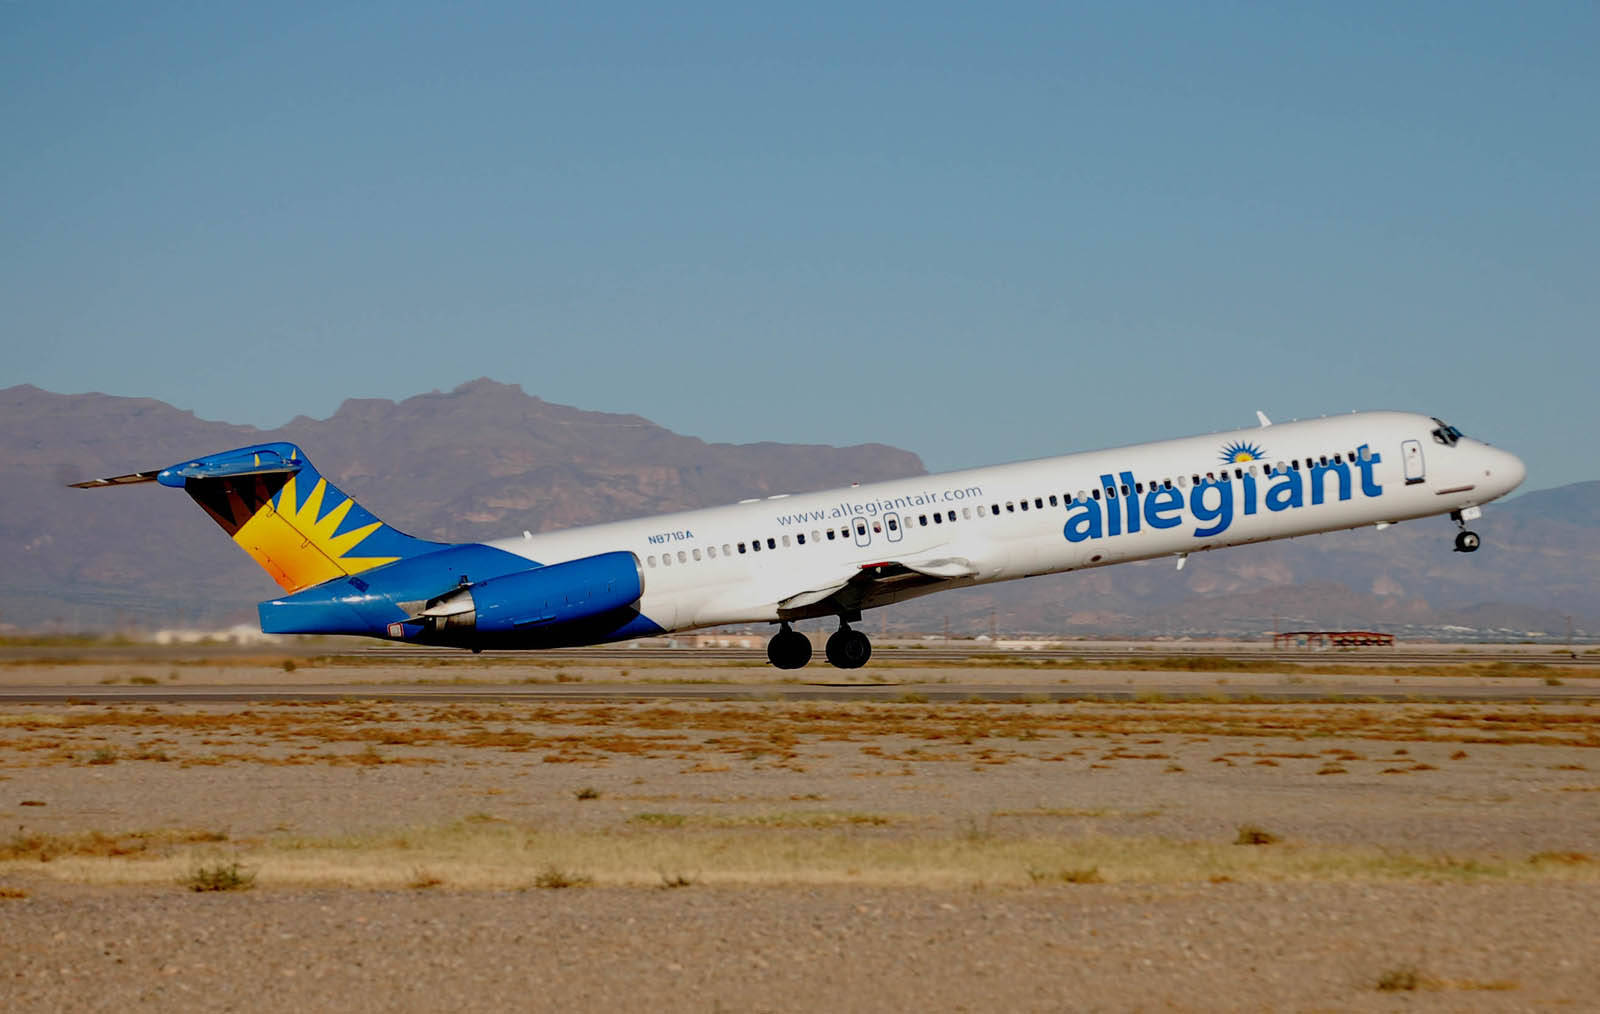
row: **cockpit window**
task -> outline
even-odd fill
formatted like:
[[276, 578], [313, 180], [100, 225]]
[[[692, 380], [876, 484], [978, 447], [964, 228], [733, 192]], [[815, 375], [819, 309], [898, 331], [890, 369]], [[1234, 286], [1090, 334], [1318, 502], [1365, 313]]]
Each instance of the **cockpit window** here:
[[1432, 432], [1433, 439], [1440, 444], [1452, 447], [1456, 445], [1463, 435], [1461, 431], [1434, 416], [1433, 421], [1439, 425]]

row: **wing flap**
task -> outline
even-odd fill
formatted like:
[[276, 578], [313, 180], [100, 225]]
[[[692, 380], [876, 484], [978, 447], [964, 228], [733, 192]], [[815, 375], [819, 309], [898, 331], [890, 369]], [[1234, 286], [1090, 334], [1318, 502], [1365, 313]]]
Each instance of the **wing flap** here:
[[956, 556], [922, 559], [910, 559], [898, 561], [900, 565], [908, 569], [927, 576], [945, 579], [968, 577], [976, 577], [979, 573], [979, 568], [968, 558]]
[[841, 591], [850, 584], [851, 578], [834, 584], [796, 594], [783, 599], [778, 602], [779, 610], [795, 610], [818, 603]]

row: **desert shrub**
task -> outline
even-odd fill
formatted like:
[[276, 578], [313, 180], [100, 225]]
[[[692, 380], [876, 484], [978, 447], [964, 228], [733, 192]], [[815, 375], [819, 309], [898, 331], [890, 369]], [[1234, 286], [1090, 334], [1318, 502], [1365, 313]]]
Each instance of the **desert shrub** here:
[[1412, 991], [1417, 990], [1421, 984], [1421, 975], [1415, 967], [1406, 966], [1385, 971], [1376, 982], [1376, 990], [1387, 992]]
[[1280, 836], [1254, 825], [1243, 825], [1238, 828], [1238, 832], [1234, 843], [1240, 845], [1268, 845], [1280, 841]]
[[540, 889], [559, 889], [589, 886], [593, 885], [593, 878], [587, 875], [562, 870], [551, 865], [539, 873], [534, 879], [533, 886]]
[[197, 892], [248, 890], [254, 886], [257, 875], [236, 861], [197, 865], [181, 882], [191, 890]]

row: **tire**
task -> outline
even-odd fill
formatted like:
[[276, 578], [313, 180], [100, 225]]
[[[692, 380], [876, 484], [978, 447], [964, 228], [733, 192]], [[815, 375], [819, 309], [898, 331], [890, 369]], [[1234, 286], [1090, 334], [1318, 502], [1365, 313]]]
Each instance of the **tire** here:
[[1479, 548], [1481, 540], [1476, 533], [1469, 531], [1461, 531], [1455, 539], [1455, 549], [1459, 552], [1469, 553], [1474, 552]]
[[871, 648], [870, 639], [864, 634], [856, 630], [842, 629], [829, 638], [826, 647], [827, 660], [838, 669], [857, 669], [865, 665], [871, 656]]
[[780, 632], [768, 641], [767, 651], [770, 663], [775, 667], [782, 670], [792, 670], [802, 668], [809, 663], [812, 653], [811, 641], [801, 633], [790, 630]]

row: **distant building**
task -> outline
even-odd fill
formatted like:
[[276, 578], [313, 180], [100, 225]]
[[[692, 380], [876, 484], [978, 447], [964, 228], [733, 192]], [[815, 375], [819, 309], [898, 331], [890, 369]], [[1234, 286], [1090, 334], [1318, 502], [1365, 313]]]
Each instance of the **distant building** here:
[[1346, 648], [1376, 646], [1391, 647], [1395, 644], [1395, 635], [1369, 631], [1292, 631], [1274, 634], [1274, 648], [1304, 648], [1309, 649]]
[[252, 645], [275, 644], [283, 641], [282, 637], [261, 632], [256, 626], [241, 624], [221, 630], [165, 629], [156, 631], [151, 638], [154, 643], [162, 645], [215, 643], [225, 643], [239, 645]]
[[753, 634], [727, 633], [702, 633], [681, 636], [675, 639], [680, 646], [690, 648], [715, 648], [758, 649], [765, 646], [766, 638]]

